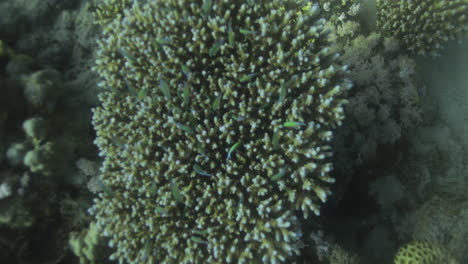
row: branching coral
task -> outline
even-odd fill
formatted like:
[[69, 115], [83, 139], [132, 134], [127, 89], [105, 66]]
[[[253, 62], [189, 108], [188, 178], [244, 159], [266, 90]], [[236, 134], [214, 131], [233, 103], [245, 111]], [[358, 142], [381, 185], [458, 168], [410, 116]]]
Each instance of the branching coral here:
[[468, 11], [468, 0], [455, 0], [451, 1], [439, 0], [401, 0], [395, 1], [377, 0], [377, 25], [381, 32], [387, 36], [393, 37], [401, 41], [402, 45], [411, 52], [417, 54], [423, 54], [437, 55], [447, 40], [452, 39], [465, 37], [468, 32], [468, 25], [467, 21]]
[[[76, 119], [70, 117], [75, 111], [66, 105], [61, 93], [68, 87], [62, 82], [62, 74], [56, 70], [42, 67], [33, 58], [7, 46], [4, 42], [0, 41], [0, 82], [2, 93], [0, 97], [0, 229], [0, 258], [2, 263], [15, 263], [37, 261], [57, 263], [61, 261], [68, 249], [62, 239], [86, 217], [79, 217], [81, 212], [90, 205], [69, 206], [71, 199], [66, 199], [67, 192], [72, 190], [75, 198], [77, 191], [65, 182], [74, 175], [68, 164], [75, 154], [82, 153], [76, 146], [79, 139], [87, 138], [80, 130], [68, 124], [77, 124]], [[47, 252], [46, 256], [36, 254], [40, 251]], [[80, 140], [80, 144], [84, 145], [85, 140]]]
[[[347, 119], [344, 126], [340, 128], [336, 138], [339, 151], [336, 161], [347, 166], [355, 164], [359, 165], [374, 158], [379, 147], [394, 144], [401, 138], [405, 131], [413, 127], [420, 122], [422, 113], [419, 104], [420, 96], [423, 86], [418, 82], [415, 62], [408, 57], [397, 53], [399, 42], [391, 38], [384, 38], [379, 33], [374, 33], [367, 36], [360, 35], [354, 23], [350, 22], [333, 30], [334, 36], [338, 44], [336, 48], [344, 54], [340, 59], [342, 63], [349, 66], [347, 77], [353, 80], [355, 86], [349, 95], [349, 103], [345, 108]], [[351, 157], [356, 152], [358, 156]]]
[[330, 22], [335, 23], [343, 23], [351, 17], [355, 17], [360, 11], [361, 7], [361, 2], [358, 0], [319, 0], [318, 2], [324, 11], [325, 16]]
[[332, 129], [344, 119], [342, 93], [352, 85], [343, 78], [343, 69], [337, 62], [338, 55], [331, 51], [327, 33], [317, 7], [301, 10], [305, 3], [300, 1], [161, 1], [142, 4], [136, 1], [130, 10], [125, 10], [123, 20], [116, 19], [104, 27], [105, 37], [100, 41], [95, 70], [103, 79], [101, 86], [107, 90], [100, 94], [101, 107], [94, 109], [93, 123], [97, 131], [96, 143], [105, 159], [101, 169], [103, 182], [106, 186], [91, 211], [95, 214], [98, 225], [110, 239], [110, 245], [116, 249], [111, 258], [130, 263], [231, 263], [275, 263], [282, 262], [299, 251], [292, 245], [302, 237], [295, 211], [300, 211], [307, 217], [312, 212], [320, 214], [320, 203], [325, 201], [330, 192], [326, 185], [335, 181], [329, 176], [331, 151], [328, 141], [332, 138]]
[[80, 264], [86, 264], [107, 263], [105, 256], [108, 250], [100, 245], [104, 244], [100, 238], [99, 231], [95, 223], [91, 223], [88, 228], [85, 229], [80, 232], [71, 232], [69, 242], [70, 248], [76, 256], [78, 256], [80, 260]]
[[91, 3], [94, 10], [95, 22], [98, 24], [104, 24], [108, 23], [117, 18], [121, 18], [123, 15], [123, 11], [131, 5], [132, 1], [130, 0], [95, 0]]

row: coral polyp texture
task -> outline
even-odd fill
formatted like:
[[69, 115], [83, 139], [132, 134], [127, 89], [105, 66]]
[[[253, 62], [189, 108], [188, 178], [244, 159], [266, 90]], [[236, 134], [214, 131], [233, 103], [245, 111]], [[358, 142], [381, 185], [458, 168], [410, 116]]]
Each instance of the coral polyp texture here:
[[104, 24], [110, 22], [115, 19], [121, 18], [125, 9], [131, 6], [132, 0], [95, 0], [91, 2], [94, 10], [95, 22], [97, 24]]
[[298, 254], [301, 235], [299, 214], [308, 217], [311, 213], [320, 214], [320, 206], [330, 194], [329, 185], [335, 181], [330, 175], [332, 151], [329, 145], [334, 129], [344, 119], [343, 106], [346, 101], [341, 94], [352, 86], [343, 76], [345, 68], [337, 63], [339, 55], [331, 52], [327, 31], [323, 30], [324, 23], [317, 5], [302, 11], [307, 2], [278, 0], [260, 1], [175, 1], [159, 0], [143, 4], [137, 1], [124, 12], [123, 19], [117, 19], [104, 26], [94, 69], [101, 76], [103, 92], [99, 96], [102, 106], [94, 109], [93, 123], [97, 133], [96, 143], [104, 159], [101, 177], [104, 187], [91, 210], [102, 233], [110, 238], [110, 246], [115, 249], [110, 258], [127, 263], [282, 263]]
[[413, 241], [401, 247], [398, 251], [394, 259], [394, 264], [437, 264], [441, 263], [454, 264], [458, 264], [459, 262], [453, 258], [447, 250], [437, 245], [430, 242], [424, 241]]
[[395, 1], [377, 0], [377, 27], [387, 36], [394, 37], [400, 41], [406, 49], [412, 53], [417, 54], [437, 56], [447, 40], [456, 39], [461, 39], [467, 36], [468, 30], [468, 0], [454, 0], [450, 1], [442, 0], [401, 0]]

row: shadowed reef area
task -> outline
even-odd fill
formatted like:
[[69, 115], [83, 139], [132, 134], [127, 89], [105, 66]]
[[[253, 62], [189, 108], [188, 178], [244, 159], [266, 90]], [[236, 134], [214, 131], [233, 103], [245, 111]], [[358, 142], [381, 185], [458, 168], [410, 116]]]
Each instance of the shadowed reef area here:
[[374, 263], [414, 264], [468, 263], [468, 0], [417, 0], [257, 0], [0, 0], [0, 263], [24, 264], [265, 263], [343, 264]]

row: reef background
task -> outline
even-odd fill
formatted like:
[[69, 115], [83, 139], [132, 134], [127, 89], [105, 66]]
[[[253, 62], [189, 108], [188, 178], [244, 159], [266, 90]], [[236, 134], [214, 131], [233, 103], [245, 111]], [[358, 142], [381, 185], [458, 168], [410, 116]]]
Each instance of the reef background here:
[[[0, 55], [1, 79], [0, 104], [15, 105], [8, 108], [9, 122], [0, 125], [0, 263], [108, 263], [106, 243], [95, 234], [89, 224], [92, 219], [87, 213], [96, 192], [103, 191], [96, 182], [99, 164], [97, 149], [92, 142], [95, 136], [91, 123], [91, 108], [97, 106], [97, 77], [90, 69], [99, 32], [98, 27], [92, 23], [91, 8], [87, 0], [0, 0], [0, 40], [16, 53], [28, 57], [27, 61]], [[398, 248], [405, 243], [414, 240], [428, 240], [445, 246], [450, 253], [462, 263], [468, 259], [468, 46], [452, 41], [438, 58], [416, 57], [420, 78], [426, 88], [419, 91], [421, 107], [424, 111], [422, 122], [393, 145], [378, 151], [375, 159], [359, 167], [350, 175], [337, 170], [334, 175], [337, 180], [331, 200], [324, 205], [322, 216], [313, 218], [303, 226], [310, 233], [304, 240], [301, 263], [390, 263]], [[34, 75], [45, 70], [54, 70], [53, 85], [53, 90], [37, 103], [12, 91], [44, 86], [46, 82]], [[11, 165], [18, 154], [31, 148], [39, 153], [49, 153], [45, 141], [57, 147], [53, 152], [60, 155], [45, 154], [25, 167]], [[24, 121], [39, 116], [48, 120], [48, 134], [44, 139], [32, 132], [23, 131]], [[336, 160], [335, 167], [345, 167], [350, 164], [339, 164], [340, 160]], [[373, 22], [366, 22], [371, 30]], [[15, 151], [9, 149], [17, 143]]]

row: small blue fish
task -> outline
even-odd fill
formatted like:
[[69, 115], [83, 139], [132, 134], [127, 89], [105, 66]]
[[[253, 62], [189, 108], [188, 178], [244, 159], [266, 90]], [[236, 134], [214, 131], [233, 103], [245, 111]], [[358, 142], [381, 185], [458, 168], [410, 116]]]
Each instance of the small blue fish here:
[[155, 39], [158, 44], [164, 45], [169, 43], [170, 41], [169, 37], [165, 37], [161, 38], [157, 38]]
[[194, 130], [190, 127], [189, 126], [178, 123], [175, 123], [178, 128], [182, 130], [188, 132], [186, 133], [193, 134], [194, 132]]
[[273, 135], [272, 139], [272, 143], [273, 149], [277, 149], [279, 146], [279, 137], [280, 139], [279, 131], [276, 131]]
[[240, 80], [240, 82], [247, 82], [253, 79], [253, 76], [254, 78], [257, 74], [256, 73], [252, 73], [252, 74], [243, 75]]
[[271, 178], [272, 181], [276, 181], [283, 177], [286, 173], [286, 169], [285, 168], [281, 168], [279, 172], [273, 176]]
[[135, 88], [133, 86], [127, 79], [124, 79], [124, 81], [131, 95], [137, 97], [135, 96], [139, 96], [138, 95]]
[[120, 54], [130, 61], [134, 62], [135, 60], [136, 62], [136, 59], [130, 52], [123, 48], [119, 48], [118, 50]]
[[221, 97], [222, 96], [218, 95], [213, 102], [212, 107], [212, 108], [214, 111], [218, 110], [220, 105]]
[[203, 240], [200, 238], [195, 236], [191, 236], [191, 238], [190, 238], [193, 242], [203, 244], [208, 244], [208, 242]]
[[243, 116], [231, 115], [232, 118], [236, 121], [243, 121], [247, 118]]
[[166, 214], [169, 212], [167, 210], [161, 207], [157, 207], [155, 208], [158, 213], [161, 214]]
[[288, 121], [289, 122], [284, 122], [283, 125], [285, 127], [292, 128], [296, 127], [305, 126], [306, 124], [302, 122], [298, 122]]
[[241, 34], [248, 35], [252, 35], [257, 33], [254, 31], [244, 29], [240, 29], [239, 31]]
[[183, 106], [186, 106], [188, 103], [190, 95], [190, 89], [187, 83], [184, 83], [182, 98], [183, 98], [183, 103], [182, 101]]
[[215, 42], [211, 48], [209, 50], [209, 56], [211, 57], [215, 56], [218, 51], [219, 51], [221, 47], [224, 42], [223, 40], [218, 40], [220, 41]]
[[182, 73], [189, 79], [191, 75], [191, 73], [189, 69], [186, 65], [182, 65], [181, 67], [182, 69]]
[[159, 82], [160, 89], [166, 98], [166, 99], [170, 99], [171, 97], [169, 88], [168, 84], [163, 80], [165, 79], [160, 79], [160, 84]]
[[235, 37], [234, 30], [233, 32], [231, 24], [229, 24], [228, 31], [228, 41], [230, 46], [233, 47], [234, 47], [234, 43]]
[[171, 184], [171, 192], [173, 197], [176, 201], [176, 202], [180, 203], [182, 202], [182, 198], [181, 195], [180, 190], [175, 182], [173, 181]]
[[208, 173], [204, 171], [203, 170], [198, 164], [195, 164], [193, 167], [194, 171], [198, 174], [201, 174], [199, 175], [210, 177], [214, 175]]
[[227, 156], [226, 161], [231, 159], [231, 156], [234, 151], [238, 148], [241, 143], [240, 141], [238, 142], [237, 142], [232, 146], [228, 152]]
[[298, 77], [294, 76], [289, 81], [285, 82], [280, 85], [279, 94], [279, 103], [282, 103], [284, 101], [287, 94], [287, 89], [292, 86], [297, 79], [297, 78]]
[[199, 235], [204, 235], [208, 234], [208, 231], [210, 230], [206, 229], [204, 230], [192, 230], [193, 233]]
[[149, 241], [148, 240], [145, 244], [144, 249], [144, 253], [142, 258], [145, 262], [147, 260], [149, 256], [152, 249], [152, 243]]

